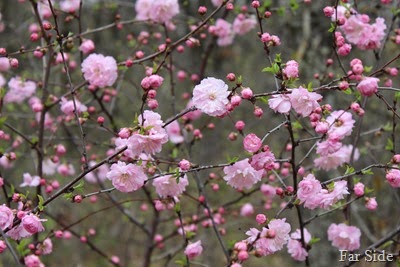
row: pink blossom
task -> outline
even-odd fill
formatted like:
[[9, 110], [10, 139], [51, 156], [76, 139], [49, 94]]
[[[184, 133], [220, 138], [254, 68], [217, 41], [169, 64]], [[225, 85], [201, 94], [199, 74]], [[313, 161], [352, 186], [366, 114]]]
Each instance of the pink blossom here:
[[299, 77], [298, 72], [299, 72], [298, 67], [299, 66], [297, 62], [294, 60], [289, 60], [285, 65], [285, 66], [282, 71], [283, 71], [284, 77], [287, 79], [292, 79], [297, 78]]
[[79, 10], [80, 6], [80, 0], [64, 0], [60, 2], [60, 9], [65, 12], [68, 13], [73, 13]]
[[400, 170], [396, 169], [390, 169], [386, 174], [386, 179], [390, 185], [394, 188], [399, 188], [400, 186]]
[[247, 17], [243, 14], [240, 14], [234, 19], [233, 24], [233, 30], [236, 34], [241, 35], [243, 35], [247, 33], [253, 29], [257, 24], [257, 23], [256, 19], [254, 15]]
[[240, 214], [241, 216], [246, 217], [250, 216], [254, 214], [254, 208], [252, 204], [250, 203], [246, 203], [241, 207]]
[[212, 4], [216, 7], [219, 7], [223, 2], [223, 0], [211, 0]]
[[24, 81], [21, 77], [17, 76], [10, 79], [8, 83], [9, 90], [7, 92], [4, 97], [4, 102], [7, 103], [21, 103], [26, 99], [30, 97], [35, 93], [36, 89], [36, 83], [32, 81]]
[[9, 70], [10, 68], [10, 63], [8, 58], [6, 57], [0, 57], [0, 72], [4, 72]]
[[227, 46], [232, 44], [234, 37], [234, 32], [232, 28], [232, 24], [231, 24], [225, 20], [221, 18], [217, 19], [215, 25], [209, 27], [209, 32], [214, 35], [218, 37], [217, 42], [218, 46]]
[[355, 184], [353, 188], [354, 194], [359, 197], [364, 195], [364, 189], [365, 187], [363, 183], [359, 182]]
[[290, 97], [287, 95], [289, 94], [280, 94], [276, 95], [273, 95], [268, 101], [269, 107], [276, 112], [283, 114], [288, 114], [291, 108], [291, 104]]
[[19, 224], [19, 225], [13, 228], [7, 232], [7, 235], [14, 240], [20, 240], [22, 238], [28, 237], [32, 235], [32, 234], [27, 231], [22, 225], [23, 224]]
[[252, 167], [257, 171], [265, 169], [266, 170], [272, 170], [274, 167], [275, 159], [276, 161], [274, 154], [270, 151], [265, 151], [253, 155], [251, 158], [250, 162]]
[[347, 226], [346, 224], [340, 223], [342, 224], [331, 224], [328, 229], [328, 240], [331, 241], [333, 246], [341, 250], [348, 250], [353, 251], [359, 248], [360, 246], [360, 242], [361, 232], [358, 227], [352, 226]]
[[304, 202], [304, 207], [308, 208], [309, 209], [314, 209], [319, 206], [320, 202], [320, 199], [319, 194], [322, 188], [321, 184], [320, 183], [315, 177], [313, 174], [308, 174], [307, 176], [302, 179], [298, 185], [297, 196], [297, 197], [300, 201], [300, 204]]
[[[97, 169], [87, 174], [86, 174], [84, 178], [86, 182], [94, 184], [105, 181], [107, 173], [111, 170], [110, 169], [108, 166], [108, 165], [105, 164], [100, 166]], [[98, 163], [94, 161], [89, 161], [89, 167], [93, 167], [94, 166]]]
[[361, 94], [365, 96], [371, 96], [375, 94], [378, 90], [378, 85], [379, 79], [374, 77], [364, 77], [360, 83], [358, 83], [357, 88], [358, 92], [359, 90]]
[[251, 153], [255, 153], [256, 152], [261, 148], [262, 144], [262, 143], [261, 139], [256, 136], [256, 135], [252, 133], [247, 135], [246, 136], [243, 141], [243, 145], [245, 150]]
[[[288, 252], [292, 257], [294, 259], [298, 261], [304, 261], [308, 255], [308, 253], [306, 249], [302, 246], [301, 239], [301, 233], [299, 228], [295, 232], [290, 235], [291, 238], [289, 239], [287, 247], [288, 247]], [[304, 228], [303, 230], [305, 243], [307, 244], [310, 242], [311, 238], [311, 234]]]
[[142, 88], [146, 90], [159, 88], [162, 84], [164, 80], [164, 78], [159, 75], [155, 74], [148, 76], [143, 79], [142, 78], [141, 84]]
[[114, 58], [110, 56], [106, 56], [99, 54], [91, 54], [83, 61], [81, 66], [84, 78], [87, 81], [92, 85], [100, 87], [112, 86], [116, 80], [118, 75], [117, 68], [117, 64]]
[[202, 254], [203, 248], [201, 242], [201, 240], [196, 241], [198, 242], [190, 243], [188, 244], [184, 252], [186, 256], [190, 259], [192, 259]]
[[38, 256], [32, 254], [24, 257], [24, 263], [26, 267], [44, 267], [45, 265], [43, 264]]
[[259, 224], [263, 224], [267, 221], [267, 217], [263, 214], [257, 214], [256, 217], [256, 222]]
[[304, 117], [306, 117], [310, 115], [316, 108], [320, 107], [320, 106], [317, 101], [321, 100], [322, 96], [316, 93], [310, 92], [302, 87], [297, 88], [299, 89], [293, 89], [291, 94], [289, 96], [292, 108], [299, 114]]
[[326, 118], [326, 122], [328, 122], [330, 126], [330, 128], [328, 132], [329, 135], [335, 134], [335, 138], [343, 139], [345, 136], [349, 136], [351, 133], [354, 126], [355, 121], [353, 120], [352, 115], [351, 113], [343, 110], [336, 110], [338, 111], [334, 111]]
[[272, 186], [268, 184], [262, 184], [260, 188], [260, 190], [267, 199], [272, 199], [276, 194], [276, 187]]
[[153, 184], [153, 185], [156, 189], [157, 194], [161, 197], [176, 197], [180, 195], [185, 191], [186, 187], [189, 183], [186, 175], [182, 177], [177, 178], [172, 175], [164, 175], [166, 176], [161, 176], [154, 179]]
[[[72, 100], [67, 100], [67, 99], [63, 97], [60, 102], [61, 106], [60, 108], [62, 112], [66, 115], [68, 115], [73, 116], [74, 114], [75, 107], [74, 106], [74, 101]], [[79, 114], [83, 112], [87, 111], [87, 107], [78, 100], [76, 99], [75, 98], [76, 112]]]
[[21, 220], [21, 224], [26, 231], [31, 234], [33, 234], [44, 231], [45, 230], [42, 224], [42, 221], [47, 221], [44, 219], [38, 219], [40, 218], [33, 214], [26, 214]]
[[326, 209], [330, 207], [336, 203], [338, 201], [344, 198], [344, 194], [345, 195], [349, 194], [347, 186], [347, 181], [337, 181], [339, 182], [334, 182], [333, 187], [334, 188], [329, 190], [323, 189], [319, 195], [320, 199], [320, 207]]
[[291, 227], [287, 222], [286, 224], [286, 219], [272, 219], [268, 225], [268, 228], [263, 227], [260, 237], [255, 243], [255, 247], [259, 255], [266, 256], [274, 253], [282, 249], [284, 245], [288, 242], [289, 238], [289, 234]]
[[23, 176], [23, 178], [24, 182], [20, 184], [20, 187], [24, 187], [28, 186], [31, 187], [35, 187], [39, 185], [40, 183], [40, 177], [38, 176], [33, 176], [28, 173], [24, 173]]
[[365, 207], [369, 210], [373, 211], [377, 209], [378, 205], [378, 204], [375, 197], [370, 197], [372, 198], [367, 198], [367, 200], [365, 204]]
[[41, 17], [45, 19], [51, 17], [52, 15], [51, 9], [50, 8], [48, 4], [48, 1], [43, 0], [39, 0], [41, 1], [38, 1], [38, 10]]
[[[335, 152], [339, 150], [342, 146], [342, 144], [338, 139], [334, 138], [328, 138], [327, 140], [318, 142], [317, 144], [317, 148], [316, 152], [320, 155], [322, 156], [326, 156]], [[335, 134], [330, 135], [331, 136]]]
[[[185, 118], [190, 120], [192, 121], [196, 120], [200, 118], [202, 113], [201, 110], [197, 109], [195, 110], [190, 112], [184, 115]], [[186, 106], [186, 109], [188, 109], [192, 107], [193, 106], [193, 102], [191, 99]]]
[[141, 188], [144, 184], [144, 182], [148, 179], [141, 167], [131, 163], [127, 164], [124, 162], [119, 161], [111, 166], [110, 170], [107, 174], [106, 177], [111, 180], [114, 187], [118, 190], [122, 192], [130, 192], [135, 191]]
[[53, 245], [51, 240], [50, 238], [46, 238], [39, 247], [40, 250], [43, 255], [47, 255], [52, 253], [53, 249]]
[[352, 47], [350, 44], [344, 43], [343, 45], [339, 47], [337, 51], [340, 56], [344, 56], [348, 55], [351, 51]]
[[179, 4], [177, 0], [138, 0], [135, 5], [135, 9], [137, 13], [136, 20], [151, 20], [160, 24], [164, 23], [168, 23], [175, 15], [179, 14]]
[[5, 205], [4, 204], [0, 206], [0, 229], [4, 230], [12, 226], [14, 217], [12, 210]]
[[228, 85], [223, 82], [222, 80], [214, 78], [204, 78], [199, 85], [196, 85], [193, 91], [193, 96], [192, 101], [195, 106], [204, 113], [205, 113], [211, 116], [221, 116], [227, 112], [226, 106], [229, 102], [228, 97], [229, 93], [228, 89]]
[[169, 140], [174, 144], [179, 144], [184, 142], [184, 136], [182, 135], [180, 127], [178, 121], [174, 120], [176, 121], [174, 121], [166, 126], [165, 129], [168, 135]]
[[234, 188], [241, 189], [245, 188], [249, 189], [256, 183], [261, 180], [263, 174], [263, 170], [256, 171], [250, 164], [248, 159], [244, 159], [233, 164], [234, 165], [224, 167], [223, 171], [224, 171], [225, 175], [223, 178], [228, 184]]
[[2, 240], [0, 240], [0, 254], [4, 252], [6, 250], [7, 246], [6, 242]]
[[79, 48], [79, 49], [82, 53], [86, 55], [92, 53], [95, 49], [95, 45], [93, 41], [89, 39], [87, 39], [83, 41]]

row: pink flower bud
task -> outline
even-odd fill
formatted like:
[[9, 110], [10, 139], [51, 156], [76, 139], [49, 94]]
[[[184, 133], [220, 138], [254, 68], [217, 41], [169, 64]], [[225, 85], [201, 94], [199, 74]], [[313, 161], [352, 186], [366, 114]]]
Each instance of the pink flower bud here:
[[227, 80], [231, 81], [235, 81], [236, 79], [236, 77], [234, 73], [228, 73], [226, 77], [227, 79]]
[[335, 11], [335, 8], [331, 6], [326, 6], [323, 10], [325, 16], [328, 17], [332, 17]]
[[267, 217], [263, 214], [257, 214], [256, 217], [256, 222], [259, 224], [263, 224], [267, 221]]
[[191, 165], [189, 161], [185, 159], [182, 159], [179, 163], [179, 167], [182, 171], [186, 171], [190, 169], [191, 167]]
[[261, 139], [256, 136], [255, 134], [251, 133], [246, 136], [243, 141], [244, 149], [249, 152], [254, 153], [258, 151], [261, 148], [262, 144]]
[[247, 99], [251, 99], [253, 97], [253, 93], [251, 89], [249, 88], [244, 88], [241, 92], [241, 94], [242, 98]]
[[207, 12], [207, 8], [204, 6], [200, 6], [198, 9], [198, 13], [201, 15], [205, 15]]
[[242, 121], [238, 121], [235, 123], [235, 127], [238, 131], [242, 131], [244, 129], [245, 125], [246, 124]]
[[358, 197], [360, 197], [364, 195], [364, 189], [365, 187], [363, 183], [362, 183], [359, 182], [355, 184], [353, 188], [354, 194]]
[[258, 1], [252, 1], [251, 5], [252, 5], [253, 8], [259, 8], [260, 6], [260, 2]]

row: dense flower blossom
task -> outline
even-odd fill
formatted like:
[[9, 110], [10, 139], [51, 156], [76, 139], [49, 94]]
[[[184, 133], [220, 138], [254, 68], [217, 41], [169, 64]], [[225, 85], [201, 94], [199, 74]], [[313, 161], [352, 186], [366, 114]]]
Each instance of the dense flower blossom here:
[[201, 242], [201, 240], [197, 240], [199, 241], [193, 243], [189, 243], [185, 249], [184, 253], [186, 254], [189, 259], [192, 259], [198, 256], [202, 253], [203, 249]]
[[32, 176], [32, 175], [28, 173], [24, 173], [23, 176], [23, 183], [20, 184], [20, 187], [26, 187], [24, 186], [34, 187], [38, 186], [40, 183], [40, 177], [38, 176]]
[[246, 135], [243, 141], [243, 145], [246, 151], [253, 153], [257, 152], [261, 147], [262, 146], [262, 142], [260, 138], [256, 135], [252, 133], [251, 133], [247, 135]]
[[127, 145], [128, 149], [124, 151], [124, 155], [128, 157], [133, 158], [138, 157], [141, 153], [145, 153], [151, 155], [158, 153], [162, 150], [162, 145], [168, 142], [168, 136], [166, 130], [162, 127], [164, 123], [161, 119], [161, 116], [157, 113], [146, 109], [143, 113], [143, 119], [141, 114], [138, 118], [138, 125], [140, 126], [140, 130], [136, 131], [128, 138], [116, 138], [115, 143], [117, 149], [121, 149], [123, 147]]
[[341, 250], [346, 250], [353, 251], [359, 248], [360, 246], [360, 242], [361, 232], [358, 227], [353, 226], [349, 226], [345, 224], [341, 223], [342, 224], [331, 224], [328, 229], [328, 241], [332, 241], [332, 245]]
[[342, 139], [345, 137], [350, 135], [354, 126], [355, 121], [353, 120], [352, 115], [351, 113], [343, 110], [336, 110], [338, 111], [334, 111], [326, 118], [326, 122], [328, 122], [330, 126], [330, 128], [328, 132], [328, 134], [335, 134], [335, 138]]
[[81, 66], [84, 78], [92, 85], [99, 87], [104, 87], [113, 85], [116, 80], [118, 75], [117, 68], [117, 64], [114, 58], [110, 56], [106, 56], [99, 54], [91, 54], [83, 61]]
[[298, 66], [299, 68], [298, 62], [297, 62], [294, 60], [289, 60], [285, 65], [285, 66], [282, 71], [285, 78], [287, 79], [291, 79], [298, 78], [299, 74], [298, 71], [299, 73]]
[[[325, 170], [330, 170], [338, 167], [344, 164], [345, 163], [349, 163], [353, 147], [352, 145], [345, 145], [335, 152], [330, 154], [328, 154], [325, 156], [321, 156], [313, 161], [315, 162], [314, 163], [317, 168]], [[359, 150], [355, 148], [354, 156], [354, 160], [358, 160], [359, 156]]]
[[3, 230], [4, 230], [9, 227], [12, 226], [14, 217], [12, 210], [5, 205], [1, 205], [0, 208], [0, 229]]
[[257, 21], [254, 15], [247, 17], [243, 14], [240, 14], [234, 19], [233, 24], [233, 30], [236, 34], [241, 35], [243, 35], [247, 33], [251, 30], [257, 25]]
[[326, 209], [330, 207], [336, 203], [338, 201], [344, 198], [344, 194], [345, 195], [349, 194], [347, 185], [347, 181], [337, 181], [339, 182], [334, 182], [332, 190], [322, 189], [319, 195], [318, 196], [320, 199], [320, 204], [319, 202], [320, 207]]
[[266, 256], [274, 253], [282, 249], [284, 245], [288, 242], [289, 238], [289, 234], [291, 227], [287, 222], [286, 224], [286, 219], [273, 219], [268, 223], [268, 228], [264, 227], [263, 228], [260, 234], [260, 238], [255, 242], [254, 246], [256, 250], [259, 255]]
[[373, 211], [377, 209], [378, 205], [377, 200], [376, 202], [376, 197], [370, 197], [372, 198], [367, 198], [365, 205], [365, 207], [369, 210]]
[[79, 101], [80, 100], [75, 99], [75, 105], [74, 107], [74, 100], [67, 100], [67, 99], [63, 97], [61, 100], [60, 104], [61, 106], [60, 108], [62, 112], [66, 115], [70, 115], [70, 116], [74, 115], [74, 113], [75, 107], [76, 105], [76, 112], [79, 114], [83, 112], [87, 111], [87, 107]]
[[40, 250], [43, 255], [47, 255], [52, 253], [53, 249], [53, 245], [51, 240], [50, 238], [46, 238], [39, 247]]
[[224, 171], [225, 175], [223, 178], [228, 184], [234, 188], [241, 189], [245, 188], [249, 189], [256, 183], [261, 180], [263, 174], [263, 170], [256, 171], [250, 164], [248, 159], [244, 159], [233, 164], [234, 165], [224, 167], [223, 171]]
[[44, 267], [45, 265], [43, 264], [38, 256], [32, 254], [24, 257], [24, 263], [26, 267]]
[[293, 89], [289, 97], [291, 104], [292, 108], [299, 114], [304, 117], [306, 117], [310, 115], [314, 110], [320, 106], [317, 101], [321, 100], [322, 96], [316, 93], [310, 92], [306, 89], [302, 87], [297, 88], [299, 89]]
[[229, 102], [227, 97], [229, 96], [228, 85], [223, 82], [222, 80], [210, 77], [212, 78], [206, 78], [201, 81], [199, 85], [196, 85], [193, 91], [193, 95], [192, 102], [198, 109], [207, 114], [211, 116], [221, 116], [227, 112], [226, 106]]
[[155, 74], [148, 76], [143, 79], [142, 78], [141, 84], [142, 88], [146, 90], [159, 88], [162, 84], [164, 80], [164, 78], [159, 75]]
[[0, 72], [4, 72], [9, 70], [10, 68], [10, 63], [8, 58], [6, 57], [0, 57]]
[[[304, 261], [308, 255], [308, 253], [306, 249], [302, 246], [301, 239], [301, 234], [300, 229], [298, 229], [290, 235], [290, 238], [287, 245], [288, 251], [288, 252], [292, 257], [294, 259], [298, 261]], [[308, 231], [308, 230], [304, 228], [303, 230], [304, 236], [304, 240], [305, 244], [308, 244], [311, 240], [311, 235]]]
[[232, 24], [223, 19], [218, 18], [220, 19], [217, 19], [215, 25], [210, 26], [209, 28], [209, 32], [214, 35], [218, 37], [217, 42], [218, 46], [227, 46], [232, 44], [234, 37], [234, 32], [232, 28]]
[[174, 120], [176, 121], [174, 121], [166, 126], [165, 129], [168, 135], [169, 141], [175, 144], [178, 144], [184, 142], [184, 137], [181, 132], [181, 129], [179, 125], [178, 121]]
[[39, 217], [34, 214], [26, 214], [21, 220], [21, 224], [26, 231], [31, 234], [33, 234], [44, 231], [45, 230], [42, 224], [42, 221], [47, 221], [44, 219], [39, 219]]
[[363, 50], [368, 49], [375, 49], [380, 47], [385, 35], [386, 26], [384, 18], [376, 18], [376, 22], [370, 25], [370, 20], [369, 16], [365, 14], [361, 14], [357, 13], [354, 9], [350, 9], [351, 12], [348, 12], [348, 7], [342, 6], [338, 6], [335, 13], [331, 16], [332, 20], [337, 20], [345, 22], [339, 27], [344, 33], [347, 40], [351, 43], [357, 45], [357, 47]]
[[176, 197], [183, 193], [185, 191], [186, 187], [189, 183], [186, 175], [182, 177], [177, 178], [172, 175], [166, 175], [164, 176], [158, 177], [154, 179], [153, 184], [156, 190], [157, 194], [161, 197]]
[[365, 185], [363, 183], [359, 182], [355, 184], [353, 188], [354, 194], [359, 197], [364, 195], [364, 193]]
[[158, 23], [168, 23], [175, 15], [179, 14], [179, 4], [177, 0], [138, 0], [135, 5], [135, 9], [137, 13], [136, 20], [151, 20]]
[[317, 143], [317, 147], [316, 151], [319, 155], [324, 156], [326, 156], [333, 153], [337, 151], [342, 147], [342, 143], [340, 142], [338, 138], [335, 138], [335, 133], [333, 133], [329, 135], [328, 139], [321, 141]]
[[313, 174], [308, 174], [307, 176], [303, 178], [300, 182], [298, 186], [297, 194], [297, 198], [300, 200], [300, 204], [304, 202], [304, 207], [311, 209], [314, 209], [319, 206], [320, 202], [320, 197], [319, 195], [322, 189], [322, 187], [320, 183], [315, 177]]
[[289, 94], [280, 94], [276, 95], [273, 95], [268, 101], [269, 107], [276, 112], [284, 114], [290, 113], [289, 112], [291, 108], [291, 104], [290, 97], [287, 95]]
[[272, 170], [274, 167], [275, 159], [276, 161], [274, 154], [270, 151], [265, 151], [253, 155], [250, 160], [250, 163], [253, 168], [258, 171], [261, 170], [265, 169], [266, 170]]
[[375, 94], [378, 90], [378, 85], [379, 79], [374, 77], [364, 77], [361, 81], [357, 86], [357, 89], [362, 95], [367, 96], [371, 96]]
[[396, 169], [390, 169], [386, 174], [386, 179], [391, 186], [395, 188], [399, 188], [400, 186], [400, 170]]
[[141, 188], [144, 184], [144, 182], [148, 179], [141, 167], [131, 163], [127, 164], [124, 162], [119, 161], [112, 165], [109, 172], [107, 173], [106, 177], [111, 180], [114, 187], [118, 190], [122, 192], [128, 192], [135, 191]]
[[30, 97], [35, 93], [36, 89], [36, 83], [32, 81], [25, 81], [20, 77], [17, 76], [10, 79], [8, 83], [9, 90], [7, 92], [4, 97], [4, 102], [7, 103], [21, 103], [26, 99]]

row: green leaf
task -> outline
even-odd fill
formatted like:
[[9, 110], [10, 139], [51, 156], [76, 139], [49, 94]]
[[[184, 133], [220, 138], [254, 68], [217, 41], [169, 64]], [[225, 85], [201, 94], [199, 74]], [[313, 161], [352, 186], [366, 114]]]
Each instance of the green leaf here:
[[332, 23], [330, 25], [330, 29], [329, 27], [328, 32], [332, 33], [333, 32], [334, 32], [336, 28], [336, 24]]
[[186, 231], [186, 238], [189, 239], [194, 238], [192, 237], [196, 236], [196, 233], [191, 231]]
[[40, 211], [43, 211], [44, 209], [44, 205], [43, 207], [44, 200], [42, 196], [41, 195], [37, 195], [37, 196], [39, 200], [38, 207]]
[[262, 72], [269, 72], [274, 73], [274, 68], [272, 67], [266, 67], [262, 69]]
[[179, 150], [177, 149], [179, 148], [174, 147], [176, 148], [173, 148], [171, 152], [171, 156], [173, 159], [177, 158]]
[[175, 260], [175, 263], [179, 266], [187, 266], [187, 262], [186, 258], [183, 258]]
[[391, 131], [392, 131], [393, 127], [392, 123], [389, 122], [383, 126], [383, 130], [388, 132]]
[[373, 175], [374, 174], [371, 169], [366, 169], [368, 170], [364, 170], [360, 171], [363, 173], [361, 174], [368, 175]]
[[318, 243], [321, 239], [320, 238], [312, 237], [312, 238], [309, 243], [309, 245], [312, 245]]
[[364, 191], [365, 196], [366, 195], [370, 193], [374, 192], [374, 189], [366, 187]]
[[290, 0], [290, 3], [289, 4], [292, 11], [293, 12], [295, 12], [299, 7], [299, 3], [298, 5], [297, 0]]
[[3, 125], [7, 119], [7, 116], [3, 116], [1, 117], [0, 118], [0, 128], [4, 126]]
[[63, 197], [67, 200], [72, 200], [74, 195], [71, 191], [70, 193], [64, 193]]
[[348, 95], [350, 95], [354, 92], [349, 88], [343, 91], [343, 92]]
[[303, 129], [303, 128], [302, 124], [298, 121], [294, 121], [296, 122], [292, 122], [292, 128], [296, 130]]
[[394, 16], [398, 16], [400, 13], [400, 9], [392, 8], [391, 11], [392, 12]]
[[313, 83], [311, 82], [309, 82], [307, 86], [307, 90], [310, 92], [312, 92], [313, 88]]
[[181, 205], [180, 202], [176, 202], [175, 205], [174, 209], [176, 213], [180, 213], [181, 209]]
[[373, 67], [371, 66], [365, 66], [364, 68], [364, 72], [368, 73], [371, 72], [371, 71]]
[[242, 84], [243, 78], [240, 74], [237, 78], [237, 84], [240, 84], [238, 85]]
[[281, 6], [282, 7], [278, 8], [277, 12], [279, 16], [283, 17], [285, 14], [285, 7]]
[[77, 185], [73, 187], [74, 191], [82, 192], [83, 190], [84, 184], [85, 184], [83, 180], [81, 180]]
[[258, 98], [256, 99], [258, 99], [263, 102], [263, 103], [268, 104], [268, 101], [269, 97], [267, 96], [263, 96]]
[[281, 55], [279, 52], [278, 54], [276, 54], [274, 61], [274, 62], [279, 63], [281, 63], [282, 62]]
[[391, 151], [392, 151], [394, 147], [392, 139], [388, 138], [387, 141], [385, 148], [386, 150]]
[[227, 158], [227, 160], [229, 164], [233, 164], [237, 162], [239, 159], [239, 158], [240, 157], [236, 156], [232, 158], [228, 155]]
[[351, 166], [347, 165], [346, 168], [345, 175], [350, 174], [355, 172], [355, 169]]
[[395, 98], [397, 102], [398, 101], [400, 100], [400, 92], [396, 92], [395, 94]]
[[27, 246], [30, 242], [30, 240], [28, 239], [23, 239], [18, 243], [20, 244], [17, 244], [16, 248], [19, 254], [19, 255], [23, 256], [27, 255], [30, 251]]

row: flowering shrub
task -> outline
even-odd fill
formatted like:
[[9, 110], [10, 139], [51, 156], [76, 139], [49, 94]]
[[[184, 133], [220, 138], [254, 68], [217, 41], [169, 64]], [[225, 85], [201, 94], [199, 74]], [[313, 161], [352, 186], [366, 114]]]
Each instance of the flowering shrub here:
[[0, 4], [0, 185], [0, 245], [1, 261], [4, 266], [52, 266], [61, 262], [68, 266], [192, 266], [262, 266], [275, 264], [289, 266], [302, 262], [307, 266], [338, 265], [340, 260], [347, 266], [358, 263], [342, 255], [357, 252], [357, 259], [369, 258], [371, 252], [397, 255], [400, 229], [395, 211], [398, 204], [397, 190], [400, 186], [399, 118], [398, 105], [400, 91], [398, 78], [400, 31], [397, 27], [400, 13], [398, 1], [257, 1], [212, 0], [207, 1], [149, 0], [125, 1], [41, 0], [20, 0], [6, 6]]

